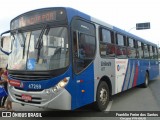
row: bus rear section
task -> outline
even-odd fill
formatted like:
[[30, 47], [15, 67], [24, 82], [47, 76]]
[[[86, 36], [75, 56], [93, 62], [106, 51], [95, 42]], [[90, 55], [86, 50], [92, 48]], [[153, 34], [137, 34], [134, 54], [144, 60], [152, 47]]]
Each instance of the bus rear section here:
[[[109, 24], [104, 24], [100, 22], [102, 24], [98, 24], [98, 32], [97, 53], [96, 58], [94, 61], [94, 74], [95, 78], [94, 85], [94, 100], [96, 101], [99, 99], [98, 105], [99, 103], [103, 104], [101, 108], [103, 109], [103, 105], [106, 106], [103, 101], [105, 101], [109, 100], [111, 96], [129, 89], [139, 85], [142, 85], [143, 87], [147, 87], [149, 83], [150, 80], [154, 80], [158, 78], [159, 74], [158, 53], [157, 45], [147, 41], [143, 39], [128, 33], [113, 26], [107, 25]], [[106, 97], [101, 97], [103, 96], [108, 96]], [[109, 99], [104, 99], [104, 98], [108, 98]], [[98, 20], [94, 20], [95, 22]], [[101, 93], [105, 93], [104, 95]]]

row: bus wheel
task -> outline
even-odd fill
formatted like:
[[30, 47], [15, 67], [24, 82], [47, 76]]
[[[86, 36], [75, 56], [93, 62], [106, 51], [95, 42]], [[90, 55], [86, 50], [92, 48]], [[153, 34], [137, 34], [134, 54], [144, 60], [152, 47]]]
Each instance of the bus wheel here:
[[95, 106], [98, 111], [104, 111], [106, 109], [109, 102], [109, 88], [106, 82], [103, 81], [99, 83], [101, 84], [98, 85], [97, 91], [96, 98]]
[[146, 71], [145, 80], [143, 86], [145, 88], [147, 88], [149, 83], [149, 76], [147, 72]]

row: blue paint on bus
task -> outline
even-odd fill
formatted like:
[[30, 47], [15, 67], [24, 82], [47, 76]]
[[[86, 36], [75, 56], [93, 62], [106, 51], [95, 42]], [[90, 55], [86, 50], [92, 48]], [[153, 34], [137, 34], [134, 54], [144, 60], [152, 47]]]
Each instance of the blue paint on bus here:
[[[96, 57], [93, 59], [91, 63], [87, 66], [79, 73], [75, 73], [73, 66], [73, 53], [73, 46], [72, 41], [73, 43], [72, 36], [72, 30], [68, 29], [69, 40], [70, 54], [70, 59], [68, 69], [62, 74], [52, 78], [45, 80], [28, 80], [21, 80], [21, 78], [17, 79], [17, 80], [22, 82], [23, 85], [22, 85], [16, 88], [26, 91], [35, 91], [36, 95], [36, 91], [45, 90], [52, 88], [56, 85], [62, 80], [67, 77], [69, 77], [69, 83], [65, 86], [65, 90], [68, 92], [71, 97], [71, 110], [73, 110], [82, 106], [95, 102], [96, 94], [96, 90], [98, 86], [98, 82], [102, 79], [101, 78], [107, 75], [107, 71], [106, 73], [102, 75], [101, 72], [104, 72], [101, 68], [94, 68], [97, 67], [94, 63], [96, 58], [97, 59], [96, 61], [103, 59], [98, 57], [99, 53], [97, 51], [99, 51], [100, 50], [96, 50]], [[159, 73], [159, 69], [158, 67], [157, 60], [144, 59], [140, 59], [136, 58], [132, 59], [127, 57], [123, 59], [129, 60], [127, 65], [126, 72], [122, 74], [125, 75], [123, 80], [119, 79], [119, 80], [123, 81], [123, 84], [119, 87], [121, 87], [121, 91], [124, 91], [131, 88], [141, 84], [144, 83], [145, 77], [147, 70], [149, 73], [149, 78], [151, 79], [155, 79]], [[86, 14], [74, 9], [70, 8], [63, 8], [66, 10], [67, 16], [67, 21], [66, 26], [67, 24], [68, 28], [72, 27], [71, 25], [73, 18], [77, 17], [80, 18], [85, 21], [90, 22], [94, 24], [94, 26], [102, 27], [100, 26], [106, 27], [100, 23], [97, 23], [100, 21], [92, 21], [92, 17]], [[128, 36], [134, 39], [149, 45], [156, 47], [156, 45], [132, 34], [113, 26], [111, 30], [115, 32], [115, 33], [119, 33], [125, 36]], [[115, 86], [120, 82], [115, 80], [117, 76], [115, 76], [113, 81], [113, 78], [112, 81], [110, 82], [115, 84], [111, 84], [112, 91], [113, 89], [117, 90]], [[35, 66], [35, 61], [30, 62], [30, 66], [26, 66], [30, 69], [27, 70], [34, 70]], [[114, 66], [112, 71], [116, 72], [120, 70], [120, 66], [118, 64], [117, 67]], [[42, 87], [38, 88], [30, 87], [31, 85], [32, 84], [40, 85]], [[111, 73], [110, 77], [106, 76], [112, 79], [115, 73]], [[99, 34], [99, 28], [96, 28], [95, 31]], [[103, 66], [103, 67], [103, 68], [107, 69], [111, 66]], [[95, 37], [99, 41], [95, 44], [100, 43], [99, 37]], [[95, 76], [95, 72], [99, 73], [99, 75]], [[95, 83], [95, 77], [100, 79], [98, 79]], [[12, 79], [12, 76], [9, 76], [10, 79]], [[106, 58], [104, 60], [111, 60]], [[96, 45], [97, 49], [98, 48], [100, 47]], [[110, 93], [112, 94], [116, 94], [116, 92], [114, 93]], [[99, 63], [95, 63], [100, 64], [100, 60]], [[119, 58], [114, 57], [117, 59]], [[82, 32], [84, 31], [79, 31]]]

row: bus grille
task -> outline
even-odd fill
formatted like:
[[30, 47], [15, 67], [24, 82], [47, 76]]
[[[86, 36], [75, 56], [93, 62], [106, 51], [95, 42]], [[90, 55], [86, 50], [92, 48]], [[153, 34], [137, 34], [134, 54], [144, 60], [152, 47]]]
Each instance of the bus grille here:
[[39, 71], [35, 71], [19, 70], [8, 70], [9, 77], [13, 78], [11, 79], [20, 80], [28, 81], [41, 80], [47, 80], [58, 76], [63, 74], [68, 68], [67, 66], [66, 68], [62, 68], [57, 70], [53, 70]]
[[31, 81], [36, 80], [46, 80], [51, 78], [51, 76], [45, 75], [29, 74], [25, 74], [15, 73], [13, 74], [9, 73], [9, 77], [13, 78], [11, 79], [20, 80], [27, 80], [28, 81], [33, 80]]

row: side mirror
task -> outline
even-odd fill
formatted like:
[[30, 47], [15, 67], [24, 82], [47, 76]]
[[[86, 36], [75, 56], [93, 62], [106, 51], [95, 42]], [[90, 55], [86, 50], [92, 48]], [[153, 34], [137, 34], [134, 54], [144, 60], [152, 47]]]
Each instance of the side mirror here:
[[[10, 37], [6, 36], [2, 36], [5, 34], [6, 34], [10, 33], [10, 29], [9, 31], [3, 32], [0, 36], [0, 45], [1, 51], [4, 51], [8, 52], [9, 51], [8, 46], [9, 48]], [[2, 50], [3, 47], [4, 50]], [[7, 51], [6, 50], [7, 48]]]
[[0, 47], [3, 48], [3, 44], [4, 40], [2, 36], [0, 39], [1, 40], [0, 43]]

